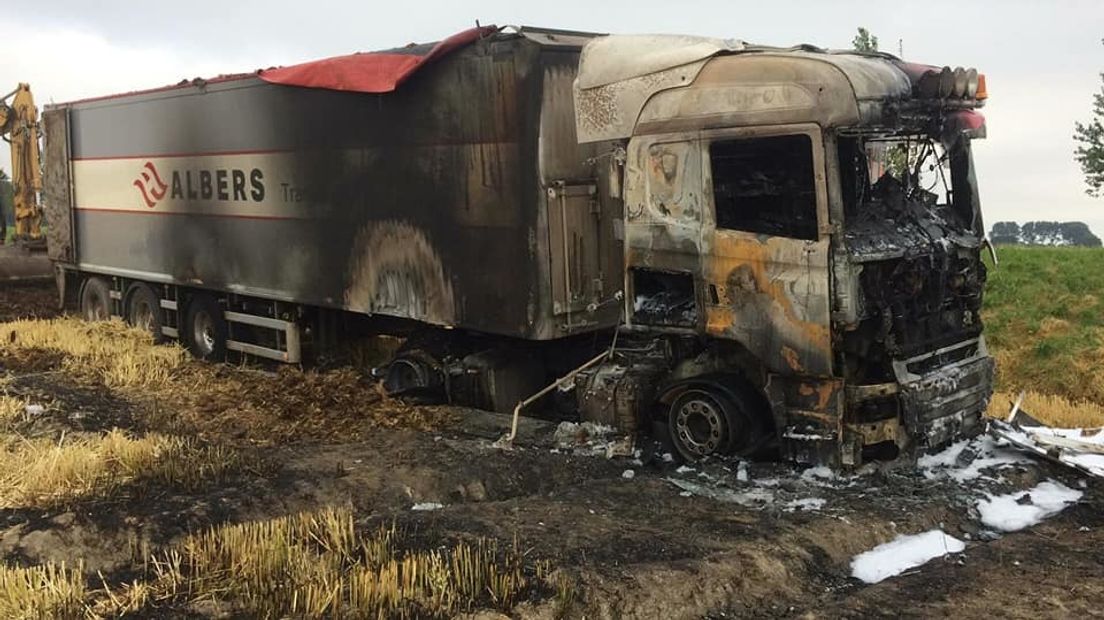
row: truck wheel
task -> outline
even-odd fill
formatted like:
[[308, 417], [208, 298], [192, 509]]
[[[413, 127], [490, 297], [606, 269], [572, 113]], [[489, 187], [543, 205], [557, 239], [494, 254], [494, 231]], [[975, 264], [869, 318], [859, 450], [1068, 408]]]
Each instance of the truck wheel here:
[[187, 315], [184, 333], [188, 350], [198, 359], [209, 361], [223, 361], [226, 356], [226, 344], [228, 337], [228, 328], [221, 308], [214, 297], [208, 294], [201, 294], [192, 298], [188, 305]]
[[150, 333], [155, 343], [161, 342], [164, 338], [162, 333], [163, 317], [159, 298], [152, 287], [144, 283], [137, 283], [132, 286], [128, 300], [126, 317], [129, 324]]
[[672, 444], [680, 456], [686, 461], [699, 461], [708, 457], [729, 454], [749, 445], [754, 438], [753, 424], [749, 414], [732, 398], [720, 391], [696, 387], [685, 391], [676, 398], [669, 409], [669, 431]]
[[105, 279], [98, 277], [91, 277], [85, 283], [81, 293], [80, 304], [80, 310], [82, 318], [87, 321], [102, 321], [110, 318], [111, 312], [110, 286]]

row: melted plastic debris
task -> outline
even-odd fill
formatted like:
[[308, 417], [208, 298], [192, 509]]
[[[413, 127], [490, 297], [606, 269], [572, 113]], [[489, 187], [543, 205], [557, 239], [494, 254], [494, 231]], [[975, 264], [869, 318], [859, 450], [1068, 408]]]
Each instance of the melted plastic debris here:
[[1104, 477], [1104, 455], [1100, 454], [1081, 454], [1077, 455], [1062, 456], [1062, 461], [1084, 470], [1092, 475], [1100, 477]]
[[1002, 532], [1014, 532], [1034, 525], [1060, 512], [1068, 506], [1078, 501], [1083, 495], [1082, 491], [1072, 489], [1052, 480], [1048, 480], [1027, 491], [1022, 491], [998, 496], [990, 495], [978, 502], [977, 507], [982, 523], [986, 526]]
[[1064, 464], [1092, 476], [1104, 477], [1104, 429], [1068, 429], [1039, 426], [1020, 426], [993, 419], [990, 423], [990, 433], [1027, 453]]
[[577, 423], [571, 422], [562, 422], [557, 426], [553, 436], [553, 440], [557, 449], [583, 455], [594, 456], [603, 456], [610, 458], [617, 456], [630, 456], [633, 452], [633, 441], [631, 437], [619, 437], [616, 430], [609, 426], [588, 422]]
[[878, 546], [854, 557], [851, 563], [852, 576], [866, 583], [876, 583], [922, 565], [933, 559], [949, 554], [965, 551], [965, 542], [948, 535], [941, 530], [936, 529], [914, 535], [903, 535], [890, 542]]

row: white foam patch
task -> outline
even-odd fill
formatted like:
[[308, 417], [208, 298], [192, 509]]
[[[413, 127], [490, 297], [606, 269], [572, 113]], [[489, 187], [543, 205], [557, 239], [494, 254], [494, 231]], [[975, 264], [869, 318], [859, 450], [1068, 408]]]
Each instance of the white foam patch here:
[[964, 450], [972, 442], [969, 440], [963, 440], [952, 444], [943, 450], [937, 453], [924, 455], [917, 459], [917, 464], [920, 469], [927, 470], [931, 470], [939, 468], [948, 468], [957, 466], [957, 460]]
[[854, 557], [851, 563], [852, 576], [866, 583], [876, 583], [922, 565], [933, 559], [952, 553], [959, 553], [965, 549], [965, 543], [937, 529], [914, 535], [902, 535], [893, 541], [878, 546]]
[[805, 470], [801, 475], [802, 480], [806, 481], [829, 480], [833, 480], [837, 478], [837, 474], [833, 470], [826, 466], [817, 466]]
[[1051, 480], [1040, 483], [1030, 490], [995, 496], [991, 495], [979, 501], [977, 507], [982, 523], [988, 527], [1004, 532], [1014, 532], [1034, 525], [1060, 512], [1068, 506], [1078, 501], [1083, 495], [1082, 491], [1071, 489], [1060, 483]]
[[[996, 470], [1022, 463], [1029, 462], [1027, 456], [1020, 452], [1000, 444], [990, 436], [957, 442], [937, 453], [920, 457], [916, 462], [926, 478], [931, 479], [945, 476], [957, 482], [965, 482], [977, 479], [983, 476], [985, 470], [992, 469]], [[968, 448], [977, 455], [969, 463], [960, 464], [961, 457]]]

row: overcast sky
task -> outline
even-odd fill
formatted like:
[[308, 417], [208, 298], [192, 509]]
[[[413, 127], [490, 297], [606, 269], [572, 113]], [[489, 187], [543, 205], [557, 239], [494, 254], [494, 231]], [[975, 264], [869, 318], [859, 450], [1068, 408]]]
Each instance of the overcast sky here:
[[[1104, 200], [1087, 197], [1078, 167], [1072, 158], [1074, 121], [1088, 119], [1093, 93], [1101, 88], [1099, 73], [1104, 69], [1104, 0], [971, 0], [881, 3], [865, 1], [694, 1], [496, 0], [468, 3], [426, 0], [380, 3], [313, 0], [290, 3], [227, 0], [154, 3], [52, 0], [48, 3], [23, 3], [24, 10], [0, 12], [0, 94], [21, 81], [29, 81], [40, 104], [173, 83], [185, 78], [232, 73], [329, 56], [435, 40], [479, 22], [486, 24], [532, 25], [616, 33], [684, 33], [736, 38], [759, 43], [783, 45], [805, 42], [831, 47], [849, 47], [857, 26], [864, 25], [879, 37], [882, 49], [896, 53], [900, 39], [907, 59], [933, 64], [975, 67], [987, 75], [990, 100], [985, 109], [990, 137], [975, 146], [979, 180], [986, 220], [1083, 220], [1104, 238]], [[0, 167], [11, 170], [6, 149], [0, 149]]]

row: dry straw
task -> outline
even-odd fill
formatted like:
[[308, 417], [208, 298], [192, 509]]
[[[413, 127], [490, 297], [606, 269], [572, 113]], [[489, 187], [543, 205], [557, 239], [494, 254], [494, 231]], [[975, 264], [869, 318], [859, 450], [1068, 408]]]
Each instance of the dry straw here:
[[[1024, 400], [1021, 405], [1022, 410], [1046, 425], [1059, 428], [1092, 428], [1104, 426], [1104, 406], [1089, 400], [1072, 400], [1060, 396], [1029, 391], [1024, 393]], [[1000, 392], [994, 394], [989, 406], [988, 414], [993, 417], [1004, 419], [1008, 414], [1017, 395]]]
[[135, 438], [117, 429], [103, 435], [65, 436], [58, 440], [43, 438], [30, 439], [9, 435], [0, 436], [0, 508], [48, 507], [88, 498], [108, 498], [129, 485], [156, 484], [191, 490], [224, 478], [241, 467], [238, 453], [219, 447], [201, 445], [189, 439], [154, 434]]
[[333, 617], [446, 617], [478, 608], [510, 609], [535, 581], [544, 579], [548, 567], [541, 562], [527, 566], [517, 544], [501, 549], [496, 542], [482, 538], [429, 550], [402, 550], [403, 536], [395, 527], [380, 526], [366, 534], [358, 534], [351, 511], [344, 509], [327, 509], [264, 521], [220, 526], [192, 536], [152, 558], [149, 580], [125, 585], [117, 591], [106, 589], [94, 605], [100, 613], [115, 614], [125, 611], [173, 607], [210, 599], [250, 617], [328, 618]]
[[154, 346], [148, 333], [128, 327], [119, 321], [88, 323], [75, 318], [61, 318], [50, 320], [24, 320], [0, 324], [0, 351], [23, 349], [42, 349], [60, 352], [65, 356], [62, 368], [80, 374], [91, 374], [109, 387], [122, 388], [157, 388], [165, 385], [186, 360], [185, 352], [178, 345]]
[[0, 566], [0, 618], [38, 619], [71, 618], [79, 617], [85, 614], [86, 587], [82, 564], [78, 563], [76, 567], [69, 569], [64, 562], [59, 565], [51, 564], [29, 567]]

